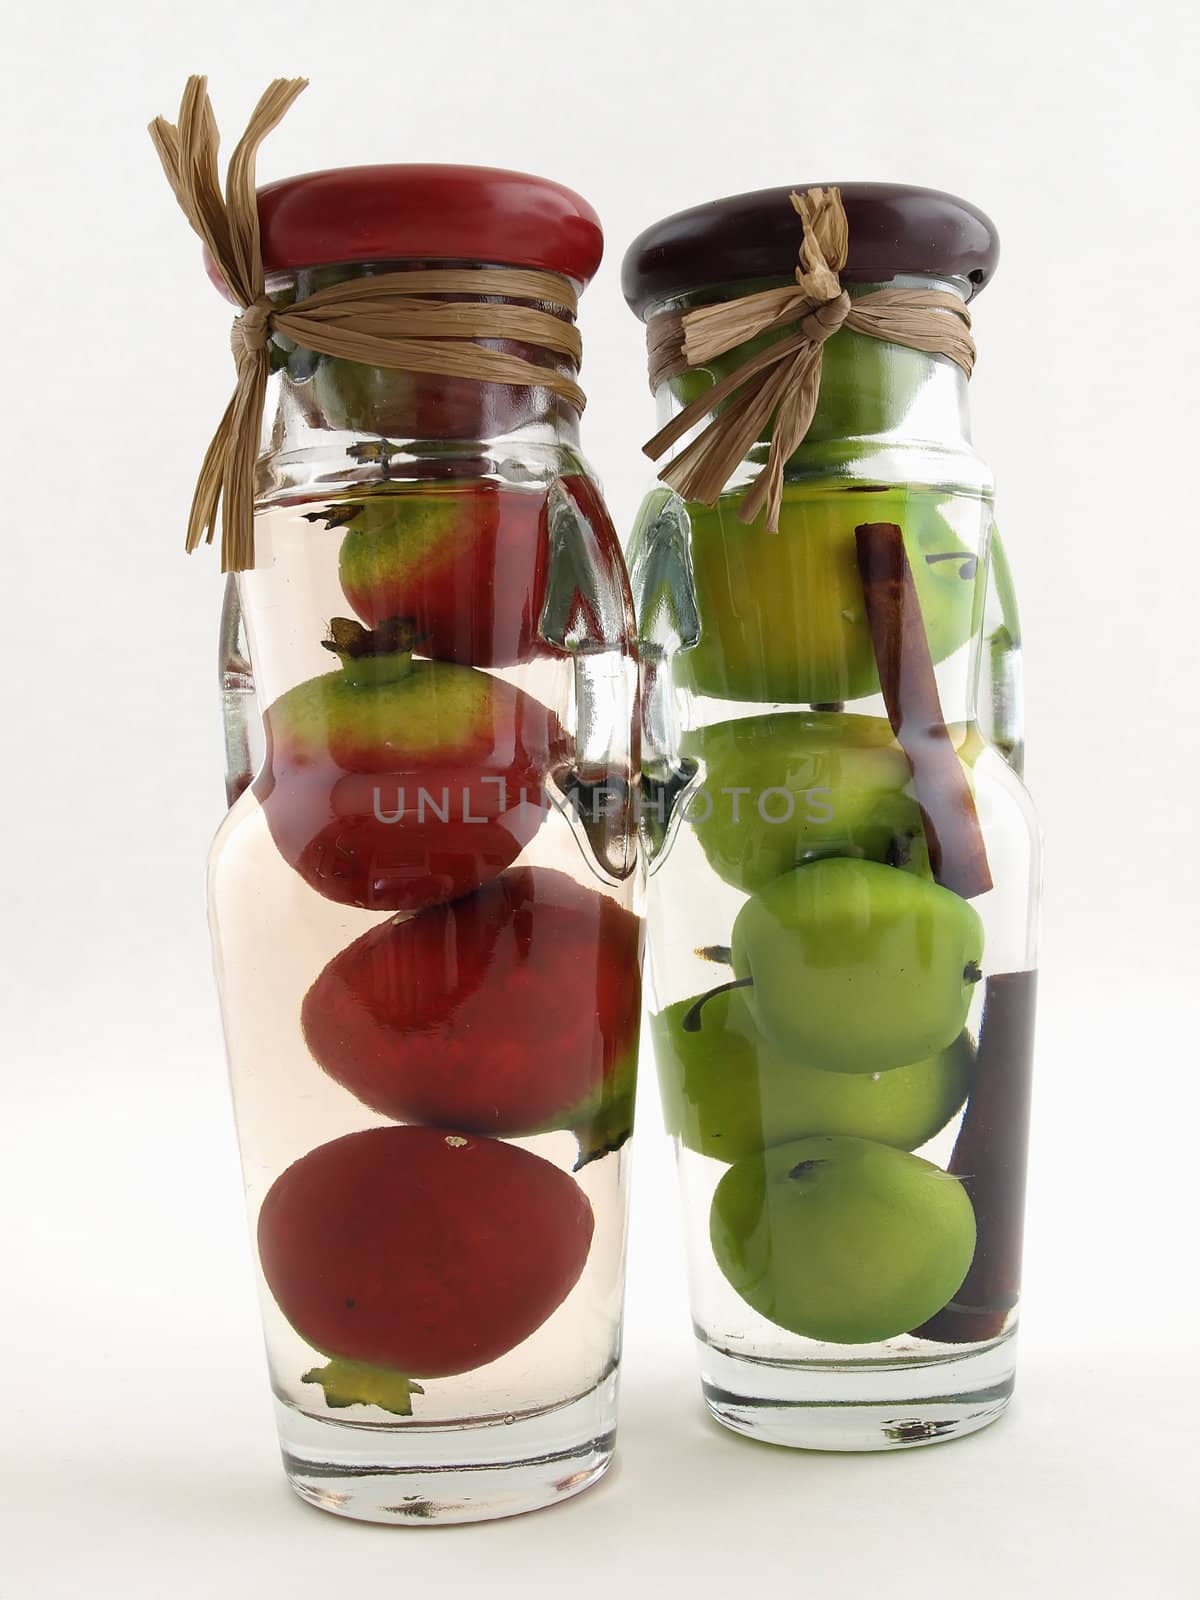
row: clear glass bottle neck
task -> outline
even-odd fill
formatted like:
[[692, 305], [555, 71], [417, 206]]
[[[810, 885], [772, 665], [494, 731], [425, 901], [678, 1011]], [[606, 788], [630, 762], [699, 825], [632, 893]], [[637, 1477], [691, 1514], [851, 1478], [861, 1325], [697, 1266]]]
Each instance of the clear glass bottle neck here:
[[[967, 378], [961, 368], [948, 358], [919, 351], [842, 328], [824, 345], [820, 388], [815, 411], [804, 441], [788, 463], [789, 479], [843, 472], [848, 476], [892, 474], [882, 456], [904, 456], [893, 472], [910, 481], [963, 482], [982, 489], [987, 474], [972, 453]], [[656, 389], [660, 427], [780, 334], [751, 341], [714, 360], [709, 366], [666, 379]], [[697, 292], [658, 309], [680, 311], [784, 284], [782, 279]], [[965, 284], [912, 274], [892, 281], [888, 287], [924, 288], [967, 295]], [[745, 465], [747, 477], [762, 465], [771, 436], [769, 426], [748, 450]], [[858, 299], [883, 285], [849, 286], [850, 297]], [[701, 427], [716, 414], [709, 411]]]
[[[265, 409], [259, 491], [262, 499], [312, 484], [353, 483], [383, 477], [475, 475], [486, 472], [489, 459], [578, 451], [580, 415], [572, 405], [548, 387], [510, 385], [448, 375], [370, 366], [312, 352], [277, 336], [270, 345], [273, 373]], [[467, 263], [386, 262], [314, 269], [272, 279], [267, 291], [284, 304], [350, 278]], [[577, 366], [567, 356], [524, 344], [495, 340], [484, 343], [577, 382]]]
[[[679, 638], [684, 673], [692, 675], [695, 698], [691, 712], [697, 723], [721, 716], [733, 670], [737, 697], [771, 705], [800, 701], [817, 707], [846, 702], [871, 715], [887, 714], [869, 669], [870, 640], [847, 562], [832, 553], [832, 539], [851, 539], [857, 523], [886, 522], [901, 526], [933, 653], [943, 717], [964, 736], [974, 717], [987, 584], [992, 488], [990, 472], [971, 447], [966, 375], [954, 361], [841, 328], [825, 342], [818, 400], [807, 435], [786, 464], [778, 537], [758, 539], [737, 520], [737, 500], [767, 464], [771, 434], [769, 425], [748, 449], [715, 504], [681, 503], [668, 495], [657, 503], [657, 520], [686, 529], [676, 542], [689, 556], [678, 563], [681, 583], [696, 604], [691, 649]], [[771, 342], [760, 336], [716, 359], [703, 371], [689, 370], [658, 385], [658, 400], [663, 424], [691, 404], [705, 405], [704, 394]], [[659, 309], [675, 312], [775, 286], [758, 282], [699, 293]], [[805, 678], [812, 695], [792, 694], [794, 663], [786, 647], [773, 652], [768, 641], [794, 639], [799, 656], [824, 666]], [[800, 636], [812, 619], [798, 621], [797, 602], [806, 593], [848, 626], [819, 618], [811, 639]], [[965, 299], [967, 286], [909, 276], [894, 286], [958, 292]], [[855, 299], [872, 292], [868, 284], [849, 291]], [[709, 407], [698, 429], [722, 412]]]

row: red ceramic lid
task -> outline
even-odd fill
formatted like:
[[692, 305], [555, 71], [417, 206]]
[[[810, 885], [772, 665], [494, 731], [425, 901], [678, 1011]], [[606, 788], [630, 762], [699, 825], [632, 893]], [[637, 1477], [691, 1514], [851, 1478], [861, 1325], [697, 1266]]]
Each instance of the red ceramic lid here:
[[578, 194], [553, 181], [513, 171], [470, 166], [390, 164], [331, 169], [283, 179], [258, 190], [262, 251], [267, 275], [299, 268], [361, 261], [450, 260], [537, 268], [560, 273], [582, 286], [595, 274], [603, 251], [603, 235], [597, 214]]

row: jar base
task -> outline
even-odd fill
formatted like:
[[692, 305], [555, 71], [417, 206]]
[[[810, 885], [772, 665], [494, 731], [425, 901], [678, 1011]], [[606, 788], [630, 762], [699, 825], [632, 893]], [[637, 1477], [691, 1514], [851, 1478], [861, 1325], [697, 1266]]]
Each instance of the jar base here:
[[611, 1461], [615, 1439], [616, 1374], [565, 1405], [513, 1418], [426, 1427], [364, 1425], [310, 1416], [276, 1399], [276, 1415], [284, 1468], [292, 1489], [308, 1504], [343, 1517], [382, 1524], [426, 1526], [498, 1519], [537, 1510], [578, 1494], [602, 1476]]
[[1016, 1341], [1011, 1332], [983, 1347], [959, 1354], [935, 1354], [916, 1360], [884, 1360], [839, 1364], [831, 1362], [787, 1363], [737, 1357], [699, 1337], [703, 1396], [712, 1416], [731, 1430], [763, 1442], [797, 1449], [855, 1452], [895, 1450], [938, 1443], [974, 1432], [996, 1420], [1006, 1409], [1014, 1388]]

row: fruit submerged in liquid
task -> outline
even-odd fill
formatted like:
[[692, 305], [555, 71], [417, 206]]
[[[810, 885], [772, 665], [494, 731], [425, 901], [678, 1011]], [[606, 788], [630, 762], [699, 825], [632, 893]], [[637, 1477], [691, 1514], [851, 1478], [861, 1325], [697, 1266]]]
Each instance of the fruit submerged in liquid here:
[[864, 1139], [830, 1137], [798, 1140], [743, 1159], [730, 1168], [717, 1187], [711, 1208], [710, 1231], [715, 1260], [731, 1285], [759, 1314], [788, 1331], [822, 1341], [851, 1344], [884, 1340], [916, 1326], [950, 1301], [969, 1270], [975, 1247], [975, 1221], [970, 1202], [960, 1181], [918, 1157]]
[[712, 509], [689, 503], [692, 566], [701, 627], [700, 642], [677, 657], [681, 681], [702, 693], [741, 701], [834, 703], [879, 693], [879, 680], [856, 553], [854, 528], [864, 522], [889, 521], [902, 527], [933, 660], [942, 661], [967, 640], [972, 629], [976, 565], [974, 555], [941, 512], [937, 494], [899, 489], [786, 485], [777, 534], [767, 533], [761, 517], [748, 526], [737, 520], [738, 493], [723, 496]]
[[254, 788], [280, 853], [314, 889], [331, 900], [372, 909], [414, 910], [464, 894], [503, 871], [535, 834], [545, 816], [544, 783], [551, 766], [565, 754], [565, 736], [552, 712], [521, 690], [481, 672], [449, 663], [411, 659], [411, 628], [389, 623], [371, 632], [341, 618], [331, 626], [343, 669], [303, 682], [280, 696], [265, 712], [267, 756]]
[[778, 1048], [821, 1070], [856, 1073], [878, 1072], [920, 1061], [948, 1048], [963, 1029], [983, 952], [983, 927], [978, 915], [966, 901], [926, 879], [874, 862], [835, 858], [811, 862], [774, 880], [748, 900], [735, 920], [731, 941], [733, 973], [744, 982], [748, 1010], [762, 1034]]
[[912, 768], [886, 720], [862, 715], [813, 712], [780, 712], [711, 724], [683, 737], [683, 754], [704, 761], [703, 803], [693, 799], [686, 812], [709, 862], [724, 880], [740, 888], [755, 891], [800, 864], [827, 856], [850, 856], [928, 870], [928, 855], [919, 807], [908, 791]]
[[[333, 1370], [313, 1380], [329, 1384], [332, 1404], [347, 1404], [346, 1387], [389, 1402], [388, 1409], [405, 1410], [403, 1379], [450, 1376], [484, 1366], [521, 1344], [556, 1310], [576, 1283], [588, 1258], [594, 1224], [590, 1201], [571, 1177], [540, 1157], [502, 1142], [435, 1129], [390, 1127], [357, 1132], [315, 1148], [288, 1168], [271, 1186], [258, 1217], [258, 1245], [265, 1281], [288, 1321], [313, 1348], [335, 1359]], [[366, 1365], [368, 1373], [347, 1372], [345, 1363]]]
[[525, 1135], [562, 1127], [577, 1130], [585, 1147], [620, 1141], [631, 1130], [640, 1010], [641, 921], [615, 901], [549, 868], [513, 869], [468, 896], [373, 929], [332, 959], [308, 992], [302, 1007], [302, 1028], [313, 1055], [328, 1073], [374, 1110], [390, 1117], [490, 1134]]
[[339, 575], [343, 591], [358, 616], [371, 628], [390, 616], [411, 620], [422, 653], [440, 660], [478, 666], [509, 665], [530, 659], [548, 648], [536, 633], [546, 590], [547, 558], [544, 493], [539, 490], [502, 490], [483, 484], [379, 492], [356, 502], [334, 502], [325, 520], [346, 529], [340, 550]]
[[853, 1135], [909, 1151], [925, 1143], [946, 1125], [964, 1103], [974, 1055], [969, 1036], [962, 1033], [948, 1049], [923, 1061], [877, 1074], [832, 1073], [798, 1063], [763, 1040], [753, 1022], [742, 990], [718, 994], [704, 1004], [699, 1031], [688, 1031], [681, 1024], [695, 1001], [682, 1000], [651, 1019], [666, 1126], [689, 1150], [730, 1163], [770, 1146], [813, 1135]]
[[[821, 378], [815, 411], [805, 437], [806, 446], [826, 445], [825, 463], [830, 459], [829, 443], [841, 446], [840, 459], [861, 460], [871, 449], [870, 437], [895, 429], [930, 374], [930, 356], [898, 344], [881, 341], [844, 327], [823, 348]], [[665, 380], [682, 405], [692, 403], [754, 355], [793, 331], [789, 328], [756, 336], [726, 352], [707, 359], [703, 368], [689, 369]], [[774, 430], [769, 424], [760, 435], [760, 444], [770, 439]], [[802, 461], [807, 453], [803, 444], [797, 456]], [[729, 399], [717, 407], [720, 412], [729, 405]]]

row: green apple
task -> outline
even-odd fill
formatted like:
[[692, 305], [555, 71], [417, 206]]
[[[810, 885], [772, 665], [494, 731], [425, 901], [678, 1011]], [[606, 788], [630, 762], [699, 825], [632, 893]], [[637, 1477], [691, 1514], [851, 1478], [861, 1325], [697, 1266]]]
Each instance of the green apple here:
[[865, 1344], [892, 1337], [920, 1324], [950, 1301], [968, 1273], [976, 1246], [976, 1225], [971, 1203], [959, 1180], [919, 1157], [865, 1139], [816, 1136], [780, 1145], [735, 1163], [718, 1184], [711, 1207], [710, 1236], [716, 1262], [736, 1292], [762, 1316], [790, 1332], [818, 1340], [846, 1344]]
[[902, 527], [932, 658], [941, 662], [970, 637], [975, 606], [977, 562], [943, 512], [950, 498], [940, 491], [864, 485], [861, 481], [827, 478], [818, 483], [785, 484], [778, 533], [766, 532], [761, 517], [746, 526], [736, 517], [741, 490], [724, 493], [712, 508], [689, 503], [692, 566], [702, 633], [696, 645], [678, 656], [679, 681], [699, 693], [742, 701], [823, 704], [839, 703], [879, 693], [879, 680], [855, 548], [854, 527], [865, 522], [890, 522]]
[[691, 801], [686, 812], [710, 864], [725, 881], [750, 892], [799, 865], [824, 856], [863, 857], [928, 873], [928, 853], [919, 806], [909, 792], [912, 768], [885, 718], [825, 712], [778, 712], [711, 724], [683, 736], [682, 752], [704, 763], [703, 795]]
[[926, 879], [875, 862], [833, 857], [812, 862], [776, 878], [748, 900], [734, 921], [731, 948], [734, 976], [745, 988], [749, 1011], [758, 1029], [778, 1048], [828, 1072], [877, 1072], [919, 1061], [948, 1048], [964, 1027], [974, 984], [980, 980], [984, 938], [981, 919], [967, 901]]
[[[928, 381], [934, 356], [843, 328], [824, 345], [818, 403], [801, 449], [825, 441], [855, 441], [854, 455], [863, 454], [863, 440], [898, 427], [921, 386]], [[791, 326], [758, 336], [709, 361], [704, 368], [689, 369], [666, 380], [682, 406], [699, 399], [708, 389], [769, 345], [795, 331]], [[730, 285], [722, 298], [732, 298], [749, 293], [758, 285]], [[767, 427], [761, 437], [768, 441], [772, 431]]]
[[928, 1059], [878, 1074], [831, 1073], [796, 1062], [767, 1043], [754, 1026], [742, 991], [726, 991], [705, 1004], [700, 1031], [685, 1030], [683, 1020], [696, 1002], [680, 1001], [651, 1018], [666, 1130], [699, 1154], [731, 1163], [769, 1146], [811, 1135], [852, 1135], [907, 1150], [921, 1146], [947, 1124], [964, 1103], [975, 1052], [965, 1031], [944, 1051]]

